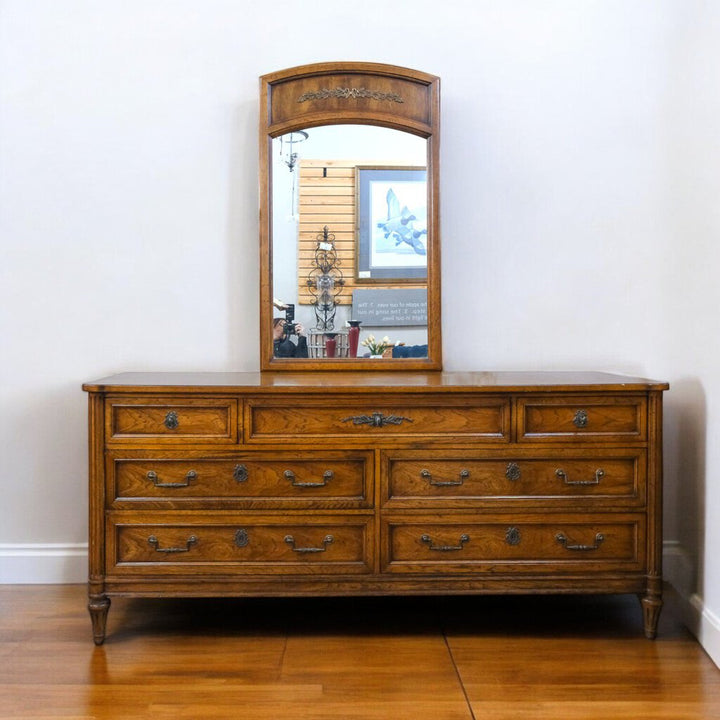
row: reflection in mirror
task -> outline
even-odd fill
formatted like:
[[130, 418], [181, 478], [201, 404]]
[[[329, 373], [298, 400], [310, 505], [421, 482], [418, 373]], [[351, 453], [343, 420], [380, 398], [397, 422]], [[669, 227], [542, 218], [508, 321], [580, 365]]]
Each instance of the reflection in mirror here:
[[427, 141], [419, 136], [386, 127], [342, 124], [312, 127], [272, 139], [272, 278], [274, 302], [273, 339], [274, 357], [345, 358], [377, 356], [427, 358], [428, 333], [427, 326]]

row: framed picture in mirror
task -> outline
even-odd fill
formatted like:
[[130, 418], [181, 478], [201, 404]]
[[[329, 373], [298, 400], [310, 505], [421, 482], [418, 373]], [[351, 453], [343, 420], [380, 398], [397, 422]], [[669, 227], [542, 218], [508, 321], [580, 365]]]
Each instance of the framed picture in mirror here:
[[427, 276], [427, 172], [425, 167], [358, 166], [356, 170], [357, 212], [357, 282], [424, 282]]

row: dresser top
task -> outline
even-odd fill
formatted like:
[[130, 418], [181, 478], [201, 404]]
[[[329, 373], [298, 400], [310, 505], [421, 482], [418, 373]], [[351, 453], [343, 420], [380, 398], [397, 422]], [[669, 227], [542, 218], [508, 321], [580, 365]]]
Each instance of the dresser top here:
[[83, 390], [90, 392], [143, 392], [223, 393], [241, 391], [284, 394], [305, 392], [320, 393], [329, 388], [357, 393], [381, 392], [417, 392], [437, 390], [444, 392], [534, 392], [643, 391], [668, 389], [668, 383], [648, 379], [601, 372], [570, 372], [560, 371], [544, 372], [505, 371], [501, 372], [403, 372], [381, 373], [329, 372], [288, 373], [256, 372], [131, 372], [118, 374], [83, 384]]

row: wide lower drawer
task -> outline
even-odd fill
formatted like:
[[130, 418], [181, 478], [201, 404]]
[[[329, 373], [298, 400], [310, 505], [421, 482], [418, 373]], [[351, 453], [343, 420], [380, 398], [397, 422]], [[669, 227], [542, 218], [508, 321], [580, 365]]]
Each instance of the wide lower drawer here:
[[446, 508], [514, 502], [531, 499], [535, 504], [546, 499], [549, 506], [561, 498], [590, 507], [604, 505], [643, 507], [646, 494], [646, 456], [644, 450], [624, 449], [581, 451], [557, 450], [553, 452], [528, 451], [524, 448], [516, 448], [514, 453], [500, 456], [491, 451], [463, 450], [436, 450], [432, 454], [419, 450], [384, 451], [381, 456], [383, 472], [383, 506], [390, 508], [433, 507]]
[[647, 401], [645, 395], [577, 396], [519, 397], [517, 403], [518, 441], [566, 440], [621, 441], [644, 441], [647, 437]]
[[320, 399], [316, 398], [249, 398], [245, 404], [245, 438], [247, 442], [269, 441], [273, 442], [290, 438], [336, 438], [378, 441], [402, 437], [422, 437], [443, 440], [477, 439], [507, 441], [510, 433], [510, 400], [503, 396], [491, 397], [463, 396], [444, 397], [412, 396], [391, 397], [377, 396]]
[[113, 453], [109, 454], [107, 462], [109, 501], [114, 508], [136, 507], [139, 503], [149, 507], [168, 507], [185, 508], [223, 505], [241, 508], [311, 507], [317, 509], [334, 508], [341, 509], [371, 507], [373, 503], [373, 455], [371, 451], [317, 451], [288, 450], [281, 453], [235, 453], [227, 457], [189, 457], [174, 453], [166, 453], [160, 458], [146, 452], [146, 457], [128, 457]]
[[589, 514], [584, 516], [524, 515], [516, 518], [508, 515], [461, 519], [457, 517], [444, 519], [435, 517], [389, 520], [384, 521], [383, 570], [393, 572], [453, 573], [458, 572], [534, 572], [539, 573], [596, 571], [601, 570], [640, 571], [645, 565], [645, 516], [638, 514]]
[[176, 396], [171, 398], [149, 397], [109, 397], [106, 401], [105, 417], [106, 437], [109, 442], [142, 439], [169, 444], [188, 441], [222, 443], [237, 443], [238, 433], [238, 401], [234, 398], [204, 398]]
[[240, 572], [245, 574], [368, 573], [372, 568], [373, 521], [369, 516], [342, 518], [336, 516], [316, 517], [311, 519], [286, 517], [209, 516], [196, 522], [177, 519], [144, 521], [136, 516], [127, 522], [120, 516], [111, 518], [108, 526], [107, 561], [109, 573], [133, 573], [154, 574], [198, 572], [211, 574]]

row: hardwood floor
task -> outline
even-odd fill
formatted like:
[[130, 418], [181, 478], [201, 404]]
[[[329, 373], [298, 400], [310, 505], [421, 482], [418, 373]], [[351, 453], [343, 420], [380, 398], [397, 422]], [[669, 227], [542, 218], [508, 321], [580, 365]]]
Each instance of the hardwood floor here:
[[0, 586], [0, 718], [31, 718], [35, 720], [152, 719], [332, 720], [378, 719], [451, 720], [524, 718], [533, 720], [694, 719], [720, 718], [720, 672], [677, 620], [671, 606], [664, 609], [656, 641], [645, 640], [636, 597], [536, 597], [218, 600], [115, 600], [109, 616], [107, 642], [102, 648], [93, 645], [83, 586]]

